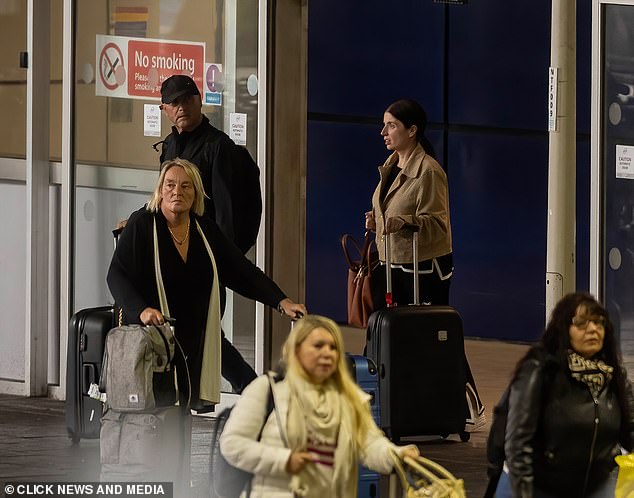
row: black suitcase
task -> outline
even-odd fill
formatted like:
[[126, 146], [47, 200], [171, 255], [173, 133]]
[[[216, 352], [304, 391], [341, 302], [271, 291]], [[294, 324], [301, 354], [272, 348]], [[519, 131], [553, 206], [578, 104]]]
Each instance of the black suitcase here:
[[[116, 324], [112, 305], [81, 310], [74, 314], [69, 321], [67, 352], [66, 394], [65, 415], [67, 430], [70, 437], [75, 444], [82, 438], [94, 439], [99, 438], [100, 430], [100, 420], [102, 413], [102, 403], [98, 400], [92, 398], [87, 394], [91, 384], [99, 384], [106, 335]], [[113, 229], [114, 245], [115, 249], [123, 227]]]
[[69, 323], [67, 363], [65, 416], [68, 433], [74, 444], [82, 438], [99, 438], [100, 428], [100, 418], [102, 414], [102, 402], [88, 396], [88, 389], [92, 383], [99, 384], [106, 335], [113, 328], [113, 306], [105, 306], [81, 310], [72, 316]]
[[[464, 343], [461, 317], [456, 310], [448, 306], [414, 305], [389, 307], [370, 315], [367, 333], [367, 356], [375, 362], [379, 373], [379, 399], [381, 428], [395, 442], [406, 436], [459, 434], [462, 441], [468, 441], [470, 436], [465, 430], [467, 411], [465, 389], [466, 381]], [[389, 241], [386, 240], [388, 294], [391, 294], [390, 257]], [[418, 279], [414, 278], [414, 299], [418, 303]], [[417, 232], [414, 236], [414, 261], [417, 261]], [[418, 275], [416, 262], [413, 275]], [[389, 295], [387, 302], [392, 301]]]

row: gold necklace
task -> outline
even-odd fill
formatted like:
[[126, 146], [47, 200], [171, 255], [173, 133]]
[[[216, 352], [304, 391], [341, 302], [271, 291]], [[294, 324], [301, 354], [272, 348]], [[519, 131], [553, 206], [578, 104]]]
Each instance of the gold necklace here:
[[190, 220], [188, 220], [186, 233], [183, 239], [179, 240], [175, 235], [171, 228], [170, 228], [168, 224], [168, 229], [174, 241], [179, 245], [183, 245], [187, 240], [189, 236]]

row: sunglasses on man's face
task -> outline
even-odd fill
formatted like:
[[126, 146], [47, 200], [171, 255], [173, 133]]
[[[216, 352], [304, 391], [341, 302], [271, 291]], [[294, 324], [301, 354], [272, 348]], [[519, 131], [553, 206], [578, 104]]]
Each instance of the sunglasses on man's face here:
[[194, 97], [193, 95], [185, 95], [178, 97], [175, 99], [170, 103], [164, 103], [158, 106], [162, 110], [167, 106], [175, 108], [181, 106], [186, 105], [192, 102]]

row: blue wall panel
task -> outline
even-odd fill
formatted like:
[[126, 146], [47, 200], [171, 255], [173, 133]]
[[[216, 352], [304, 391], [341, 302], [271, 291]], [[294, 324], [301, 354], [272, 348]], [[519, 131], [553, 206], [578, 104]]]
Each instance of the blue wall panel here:
[[393, 0], [388, 3], [382, 0], [371, 0], [343, 2], [339, 0], [319, 0], [310, 4], [309, 16], [308, 45], [309, 66], [308, 75], [308, 112], [368, 116], [382, 116], [383, 110], [393, 101], [403, 97], [417, 98], [426, 107], [430, 121], [442, 120], [443, 31], [444, 6], [429, 1], [409, 0]]
[[448, 49], [449, 76], [448, 83], [449, 120], [453, 123], [483, 126], [523, 128], [545, 130], [547, 126], [547, 83], [550, 54], [550, 16], [551, 2], [546, 0], [529, 1], [503, 1], [471, 2], [466, 6], [451, 9], [450, 20], [450, 39]]
[[548, 146], [546, 137], [515, 137], [457, 133], [449, 135], [450, 178], [450, 195], [455, 271], [451, 292], [451, 302], [463, 316], [466, 335], [521, 340], [535, 339], [543, 329], [544, 315], [547, 194], [547, 164]]
[[306, 200], [307, 204], [307, 246], [306, 303], [311, 313], [324, 314], [336, 320], [345, 322], [347, 318], [346, 292], [347, 268], [341, 248], [340, 238], [343, 233], [352, 233], [359, 241], [364, 235], [364, 212], [371, 208], [370, 198], [376, 184], [377, 169], [382, 162], [384, 146], [379, 134], [380, 126], [312, 122], [308, 122], [308, 136], [307, 159], [308, 163]]
[[577, 114], [577, 133], [590, 134], [591, 108], [591, 23], [592, 18], [591, 7], [591, 2], [577, 2], [577, 24], [578, 28], [577, 35], [577, 89], [576, 102], [577, 106], [576, 110]]
[[590, 263], [589, 252], [590, 224], [590, 143], [588, 139], [580, 139], [577, 143], [577, 163], [576, 186], [576, 289], [585, 291], [589, 291], [589, 267]]

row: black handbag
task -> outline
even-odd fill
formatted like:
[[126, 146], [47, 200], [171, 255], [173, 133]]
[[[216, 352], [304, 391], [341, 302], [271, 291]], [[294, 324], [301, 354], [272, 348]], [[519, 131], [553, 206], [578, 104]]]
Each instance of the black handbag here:
[[[217, 417], [212, 419], [211, 438], [210, 473], [209, 473], [211, 493], [211, 498], [239, 498], [243, 490], [247, 489], [247, 498], [250, 496], [251, 486], [251, 482], [253, 477], [252, 473], [236, 468], [225, 459], [220, 450], [220, 438], [227, 422], [231, 414], [233, 407], [229, 407], [220, 412]], [[261, 439], [263, 429], [265, 424], [275, 407], [271, 384], [274, 380], [269, 377], [269, 387], [266, 416], [258, 434], [257, 441]]]

